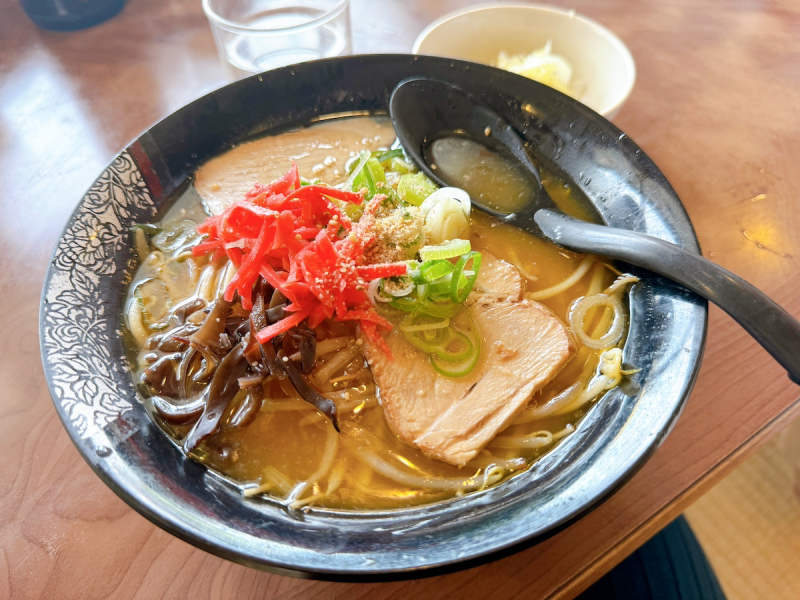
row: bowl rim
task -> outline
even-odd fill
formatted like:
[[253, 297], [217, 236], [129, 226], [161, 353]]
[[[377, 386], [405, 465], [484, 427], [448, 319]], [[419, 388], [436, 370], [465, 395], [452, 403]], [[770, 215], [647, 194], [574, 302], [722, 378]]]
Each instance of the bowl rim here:
[[[436, 503], [395, 512], [355, 513], [358, 518], [365, 517], [370, 536], [378, 535], [378, 523], [391, 528], [382, 530], [382, 539], [392, 542], [386, 547], [372, 542], [364, 550], [335, 537], [346, 517], [301, 519], [303, 539], [274, 536], [274, 529], [263, 534], [253, 532], [256, 524], [238, 519], [236, 526], [227, 521], [220, 525], [219, 516], [241, 500], [237, 493], [234, 498], [206, 468], [180, 454], [180, 470], [149, 473], [150, 478], [124, 477], [132, 472], [125, 460], [136, 452], [150, 452], [150, 443], [168, 449], [153, 453], [172, 455], [179, 452], [140, 407], [106, 423], [95, 436], [82, 431], [65, 399], [53, 358], [62, 348], [53, 344], [51, 315], [60, 310], [51, 300], [65, 291], [59, 252], [72, 227], [84, 216], [88, 206], [97, 208], [97, 190], [108, 184], [106, 177], [130, 177], [133, 192], [162, 196], [155, 191], [159, 172], [185, 182], [189, 150], [175, 150], [172, 146], [159, 149], [154, 136], [171, 140], [181, 132], [239, 143], [252, 136], [276, 133], [281, 127], [258, 122], [264, 129], [196, 128], [191, 115], [209, 116], [202, 111], [210, 106], [225, 126], [231, 122], [244, 99], [261, 98], [273, 85], [287, 85], [285, 102], [268, 102], [291, 107], [288, 125], [297, 126], [316, 120], [299, 117], [292, 100], [292, 84], [301, 90], [312, 74], [323, 79], [362, 82], [368, 94], [385, 84], [369, 80], [370, 72], [392, 79], [398, 72], [417, 71], [421, 66], [428, 71], [442, 71], [472, 78], [475, 71], [494, 79], [504, 94], [539, 93], [553, 110], [566, 108], [609, 141], [619, 139], [617, 154], [651, 177], [651, 192], [666, 199], [663, 209], [655, 213], [664, 219], [667, 238], [695, 252], [699, 251], [697, 239], [682, 202], [650, 158], [612, 124], [581, 104], [539, 83], [484, 65], [433, 57], [423, 60], [412, 55], [364, 55], [320, 60], [261, 73], [209, 93], [175, 111], [151, 127], [118, 155], [82, 198], [58, 238], [45, 279], [40, 309], [40, 345], [46, 379], [57, 413], [72, 441], [89, 465], [107, 485], [131, 507], [163, 529], [192, 544], [228, 560], [286, 575], [311, 577], [338, 581], [378, 581], [428, 577], [483, 564], [550, 537], [603, 502], [629, 479], [649, 459], [673, 427], [695, 382], [703, 354], [708, 312], [706, 302], [662, 289], [661, 300], [667, 299], [669, 307], [683, 309], [684, 321], [669, 313], [684, 335], [683, 346], [674, 344], [658, 349], [663, 364], [664, 356], [676, 356], [684, 361], [678, 367], [682, 379], [676, 384], [673, 369], [667, 391], [671, 401], [665, 406], [662, 398], [654, 396], [651, 383], [643, 392], [659, 413], [653, 422], [645, 410], [637, 410], [640, 396], [620, 392], [597, 403], [583, 421], [601, 427], [626, 409], [631, 409], [624, 424], [599, 440], [589, 440], [590, 451], [602, 443], [586, 469], [598, 475], [595, 463], [602, 457], [606, 466], [606, 445], [614, 445], [617, 451], [612, 478], [605, 470], [598, 479], [587, 482], [580, 476], [577, 491], [587, 493], [562, 499], [555, 518], [538, 523], [528, 515], [532, 507], [517, 491], [531, 492], [524, 482], [529, 476], [513, 478], [497, 487], [447, 503]], [[444, 527], [436, 530], [441, 549], [429, 544], [427, 529], [407, 527], [426, 518], [444, 514]], [[616, 446], [619, 438], [632, 435], [628, 425], [631, 418], [644, 427], [637, 435], [641, 445], [623, 452]], [[248, 501], [242, 509], [246, 517], [275, 517], [259, 504], [255, 509]], [[522, 519], [504, 532], [488, 528], [495, 523], [504, 523], [512, 510]], [[587, 445], [584, 436], [571, 436], [560, 445], [566, 454], [582, 444]], [[332, 111], [327, 103], [306, 109], [319, 115], [346, 114], [344, 107]], [[165, 209], [169, 200], [163, 199], [141, 207], [141, 216]], [[336, 106], [372, 101], [360, 93], [335, 100]], [[558, 455], [551, 452], [524, 473], [548, 470], [548, 457]], [[469, 545], [455, 546], [466, 540], [460, 515], [470, 522]], [[336, 539], [329, 543], [337, 549], [319, 548], [308, 541]], [[133, 253], [127, 242], [122, 255], [114, 259], [121, 265]], [[283, 527], [290, 522], [291, 533], [295, 532], [297, 519], [285, 519], [271, 523]], [[366, 557], [383, 557], [385, 563], [355, 562]], [[175, 152], [173, 163], [162, 163], [166, 159], [162, 152]], [[129, 374], [126, 383], [118, 377], [124, 392], [132, 388]], [[395, 529], [396, 514], [400, 512], [407, 518]], [[191, 503], [184, 505], [186, 498], [200, 503], [203, 515]], [[575, 492], [574, 478], [565, 480], [571, 492]], [[191, 154], [200, 164], [210, 156]], [[379, 90], [376, 103], [388, 101]], [[545, 504], [538, 486], [533, 492]], [[183, 491], [178, 509], [173, 501]], [[408, 551], [408, 556], [398, 551], [397, 544]], [[116, 338], [112, 351], [122, 347]], [[119, 314], [111, 327], [119, 327]], [[555, 483], [565, 481], [559, 472]], [[137, 453], [133, 462], [143, 460]], [[664, 377], [654, 370], [654, 378]]]
[[447, 22], [455, 20], [466, 15], [490, 10], [519, 9], [534, 12], [549, 12], [581, 21], [603, 35], [618, 52], [622, 60], [626, 76], [626, 86], [621, 88], [614, 96], [612, 101], [594, 110], [600, 114], [607, 117], [613, 116], [627, 100], [635, 86], [637, 74], [636, 65], [629, 48], [614, 32], [591, 18], [579, 13], [575, 10], [546, 4], [515, 2], [507, 2], [496, 4], [482, 3], [455, 10], [440, 17], [428, 24], [419, 34], [412, 45], [412, 54], [420, 54], [420, 47], [433, 32]]

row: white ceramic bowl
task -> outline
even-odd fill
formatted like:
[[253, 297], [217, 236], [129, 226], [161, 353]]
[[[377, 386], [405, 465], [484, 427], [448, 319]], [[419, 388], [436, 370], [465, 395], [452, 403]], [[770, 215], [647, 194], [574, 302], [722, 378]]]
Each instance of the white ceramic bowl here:
[[552, 43], [552, 52], [567, 59], [573, 68], [572, 84], [576, 90], [577, 99], [597, 112], [609, 118], [615, 115], [632, 90], [635, 80], [635, 65], [629, 50], [617, 36], [596, 22], [569, 10], [551, 6], [528, 4], [476, 5], [448, 14], [430, 24], [415, 41], [412, 51], [416, 54], [442, 56], [493, 65], [502, 50], [510, 54], [530, 53], [545, 46], [549, 39]]

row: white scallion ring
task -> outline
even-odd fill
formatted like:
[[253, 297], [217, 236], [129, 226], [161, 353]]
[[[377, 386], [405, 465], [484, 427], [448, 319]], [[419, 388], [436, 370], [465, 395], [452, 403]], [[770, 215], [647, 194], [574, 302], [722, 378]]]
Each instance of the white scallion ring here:
[[376, 279], [371, 281], [368, 285], [368, 292], [367, 296], [373, 305], [376, 305], [376, 302], [380, 302], [387, 303], [392, 301], [392, 298], [387, 298], [380, 293], [379, 288], [380, 283], [382, 279]]
[[[618, 296], [614, 295], [610, 296], [605, 294], [596, 294], [580, 298], [573, 303], [569, 313], [569, 320], [572, 331], [585, 346], [595, 349], [605, 349], [616, 345], [622, 337], [625, 325], [625, 315], [623, 306]], [[584, 327], [584, 320], [588, 312], [593, 308], [610, 307], [614, 312], [614, 317], [611, 326], [600, 338], [593, 338], [586, 333]]]
[[428, 214], [433, 207], [442, 200], [451, 199], [458, 201], [465, 216], [469, 217], [471, 210], [471, 200], [469, 194], [463, 189], [452, 187], [444, 187], [437, 190], [428, 196], [419, 207], [423, 215], [427, 217]]

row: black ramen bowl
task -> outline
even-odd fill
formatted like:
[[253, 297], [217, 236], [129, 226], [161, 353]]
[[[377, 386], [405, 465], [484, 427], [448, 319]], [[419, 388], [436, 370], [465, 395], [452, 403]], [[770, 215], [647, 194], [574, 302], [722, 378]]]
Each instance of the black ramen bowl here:
[[661, 443], [674, 424], [695, 380], [705, 340], [707, 303], [660, 278], [645, 274], [631, 292], [631, 325], [624, 351], [625, 362], [642, 369], [629, 382], [605, 395], [582, 420], [577, 430], [527, 470], [494, 488], [460, 498], [409, 509], [374, 512], [353, 512], [332, 510], [290, 511], [269, 499], [244, 498], [236, 488], [200, 464], [186, 458], [153, 421], [138, 398], [126, 362], [121, 332], [124, 292], [137, 265], [128, 227], [158, 218], [177, 191], [205, 161], [247, 139], [302, 125], [333, 114], [386, 113], [391, 91], [399, 81], [416, 74], [440, 77], [481, 95], [535, 147], [542, 160], [552, 163], [580, 188], [607, 224], [650, 234], [697, 252], [699, 247], [688, 218], [676, 194], [652, 161], [614, 125], [578, 102], [533, 81], [486, 66], [439, 58], [398, 55], [339, 57], [288, 67], [247, 78], [204, 96], [159, 122], [120, 153], [86, 193], [68, 222], [55, 249], [44, 287], [40, 321], [43, 363], [55, 406], [74, 444], [96, 473], [129, 505], [165, 530], [203, 549], [233, 561], [281, 573], [342, 580], [382, 580], [428, 576], [475, 565], [543, 539], [597, 506], [635, 473]]

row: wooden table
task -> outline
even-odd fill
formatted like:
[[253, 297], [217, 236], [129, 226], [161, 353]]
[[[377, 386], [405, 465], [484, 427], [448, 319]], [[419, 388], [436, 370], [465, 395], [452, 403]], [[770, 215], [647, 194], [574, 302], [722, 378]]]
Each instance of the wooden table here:
[[[712, 306], [706, 355], [696, 387], [677, 426], [649, 463], [608, 502], [560, 534], [515, 556], [458, 574], [401, 583], [358, 585], [306, 581], [263, 573], [216, 558], [165, 533], [134, 512], [101, 483], [75, 451], [53, 409], [40, 364], [37, 320], [43, 275], [59, 232], [78, 199], [113, 156], [151, 123], [226, 81], [199, 0], [130, 0], [122, 15], [96, 28], [68, 35], [39, 31], [26, 18], [16, 2], [6, 0], [0, 9], [0, 398], [0, 598], [201, 597], [514, 597], [572, 596], [615, 565], [800, 412], [798, 392], [778, 366], [726, 315]], [[707, 256], [753, 283], [799, 317], [800, 313], [800, 4], [787, 2], [764, 3], [687, 0], [652, 2], [575, 0], [567, 5], [613, 29], [629, 46], [638, 65], [637, 87], [615, 121], [657, 162], [684, 201]], [[425, 23], [470, 1], [353, 0], [354, 51], [405, 52]]]

